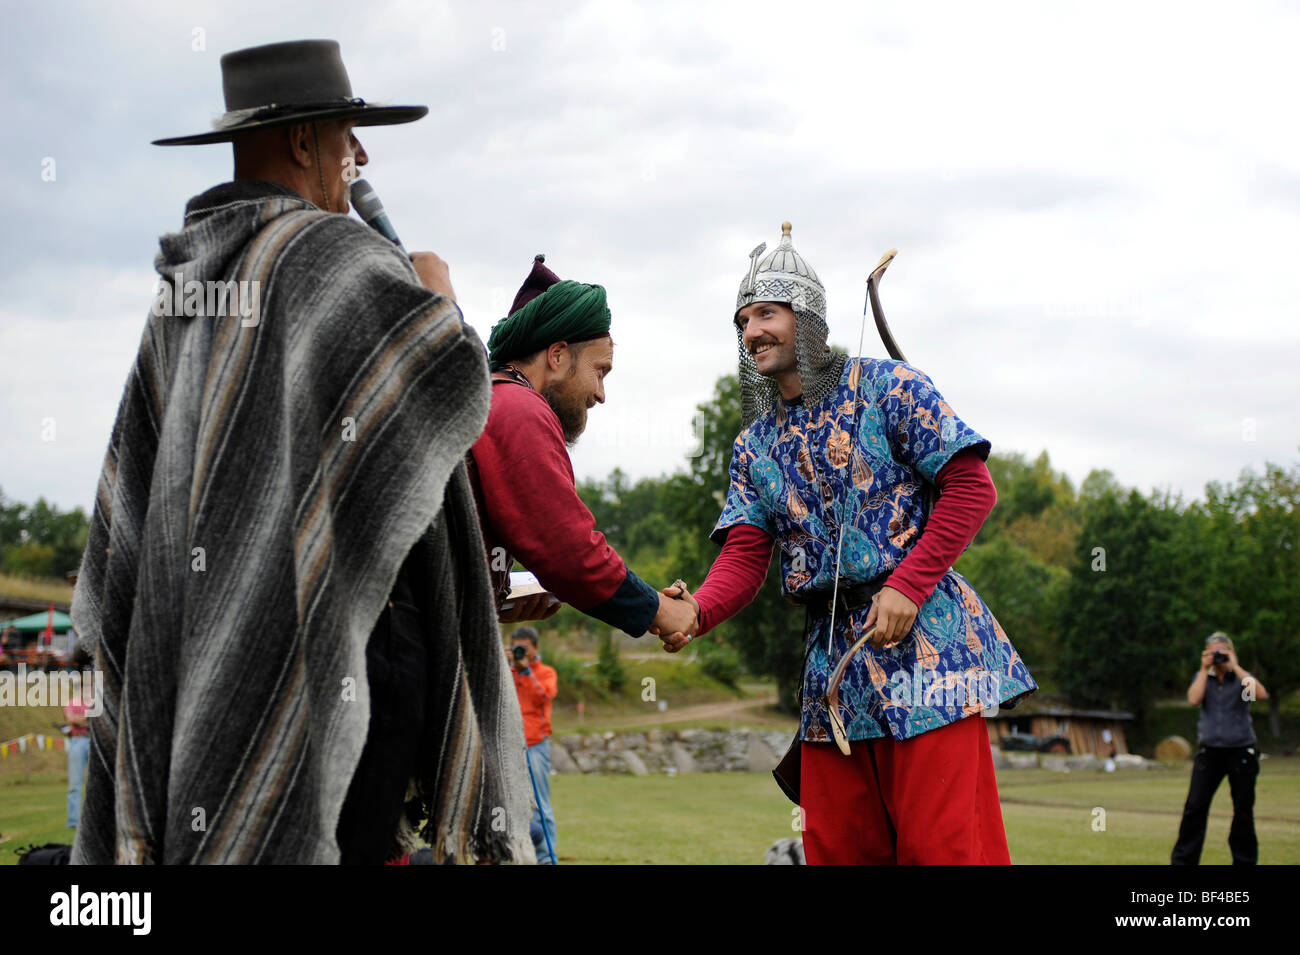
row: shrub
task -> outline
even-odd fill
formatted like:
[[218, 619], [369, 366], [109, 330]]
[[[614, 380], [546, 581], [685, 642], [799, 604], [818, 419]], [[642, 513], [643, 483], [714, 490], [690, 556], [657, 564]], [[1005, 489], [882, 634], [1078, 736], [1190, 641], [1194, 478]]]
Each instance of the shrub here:
[[729, 647], [713, 644], [707, 653], [702, 652], [700, 659], [701, 668], [706, 675], [731, 688], [737, 688], [741, 672], [741, 661], [738, 653]]
[[606, 630], [601, 633], [597, 666], [593, 668], [613, 696], [618, 696], [627, 682], [627, 674], [619, 660], [617, 648], [612, 638], [611, 631]]

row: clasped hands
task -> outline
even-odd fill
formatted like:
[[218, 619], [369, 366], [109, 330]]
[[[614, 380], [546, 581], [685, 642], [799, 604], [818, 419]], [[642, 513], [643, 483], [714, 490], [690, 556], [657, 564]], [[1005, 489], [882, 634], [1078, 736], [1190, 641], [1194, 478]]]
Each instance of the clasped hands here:
[[[660, 607], [650, 631], [660, 637], [667, 652], [678, 652], [692, 640], [699, 630], [699, 605], [684, 584], [679, 581], [661, 591]], [[865, 624], [866, 630], [875, 627], [877, 631], [870, 642], [875, 649], [894, 645], [904, 639], [911, 632], [920, 609], [912, 600], [894, 588], [884, 586], [874, 597]]]
[[660, 637], [667, 652], [676, 653], [689, 643], [699, 631], [699, 604], [680, 580], [663, 589], [659, 597], [659, 609], [650, 628], [650, 632]]

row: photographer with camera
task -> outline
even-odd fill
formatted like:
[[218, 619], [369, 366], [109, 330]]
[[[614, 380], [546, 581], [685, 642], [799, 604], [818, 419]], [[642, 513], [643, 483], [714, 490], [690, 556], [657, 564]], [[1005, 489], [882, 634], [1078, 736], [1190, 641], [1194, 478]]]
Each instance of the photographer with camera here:
[[536, 792], [530, 831], [539, 863], [546, 864], [552, 860], [556, 841], [555, 820], [550, 797], [550, 781], [551, 761], [549, 740], [551, 733], [551, 708], [558, 691], [557, 671], [541, 661], [538, 651], [539, 632], [531, 626], [521, 626], [512, 631], [512, 647], [507, 652], [507, 660], [512, 669], [517, 696], [523, 717], [528, 762]]
[[1234, 864], [1252, 865], [1257, 863], [1258, 847], [1253, 821], [1255, 783], [1259, 770], [1259, 756], [1250, 715], [1250, 702], [1269, 698], [1264, 685], [1239, 665], [1232, 640], [1220, 631], [1206, 638], [1200, 669], [1188, 691], [1188, 702], [1202, 707], [1198, 727], [1198, 745], [1178, 839], [1171, 855], [1171, 864], [1199, 865], [1210, 804], [1224, 776], [1228, 776], [1233, 804], [1233, 816], [1228, 841]]

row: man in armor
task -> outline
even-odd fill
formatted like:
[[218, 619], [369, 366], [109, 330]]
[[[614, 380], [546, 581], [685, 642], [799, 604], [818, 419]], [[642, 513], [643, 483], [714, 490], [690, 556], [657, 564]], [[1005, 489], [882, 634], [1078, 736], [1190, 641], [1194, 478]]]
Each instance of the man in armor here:
[[808, 863], [1009, 863], [986, 725], [979, 717], [1020, 700], [1037, 686], [1003, 629], [975, 590], [951, 565], [969, 544], [995, 503], [996, 493], [984, 463], [991, 445], [957, 416], [924, 373], [901, 360], [851, 359], [827, 346], [826, 293], [814, 270], [793, 248], [787, 222], [778, 248], [760, 260], [765, 245], [754, 250], [733, 313], [739, 349], [744, 426], [735, 443], [726, 503], [711, 536], [723, 549], [697, 593], [691, 595], [680, 582], [663, 592], [695, 601], [696, 626], [663, 638], [671, 652], [738, 612], [755, 597], [766, 575], [774, 545], [780, 549], [783, 594], [807, 608], [806, 649], [801, 691], [798, 757], [805, 851]]

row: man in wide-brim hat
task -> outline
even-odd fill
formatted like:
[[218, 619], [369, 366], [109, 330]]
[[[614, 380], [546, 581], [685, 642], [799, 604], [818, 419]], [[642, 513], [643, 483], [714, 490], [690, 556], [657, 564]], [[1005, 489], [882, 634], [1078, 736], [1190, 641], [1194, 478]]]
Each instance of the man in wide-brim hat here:
[[349, 183], [368, 158], [353, 132], [356, 126], [408, 122], [425, 115], [423, 106], [376, 106], [354, 97], [335, 41], [309, 40], [255, 47], [221, 57], [227, 111], [211, 132], [157, 141], [163, 145], [232, 142], [236, 176], [189, 201], [182, 231], [164, 236], [156, 262], [160, 287], [117, 415], [71, 615], [105, 679], [103, 716], [92, 721], [89, 779], [74, 862], [331, 863], [399, 861], [424, 836], [438, 861], [533, 861], [520, 713], [501, 654], [492, 592], [464, 456], [486, 423], [490, 391], [484, 346], [456, 307], [445, 263], [429, 252], [407, 257], [397, 245], [347, 215]]
[[235, 155], [235, 179], [267, 179], [284, 184], [326, 211], [347, 213], [349, 185], [369, 159], [354, 133], [354, 127], [410, 123], [428, 114], [426, 106], [373, 104], [353, 95], [337, 41], [307, 40], [271, 44], [227, 53], [221, 59], [226, 112], [215, 120], [210, 132], [155, 140], [154, 145], [167, 146], [233, 142]]

